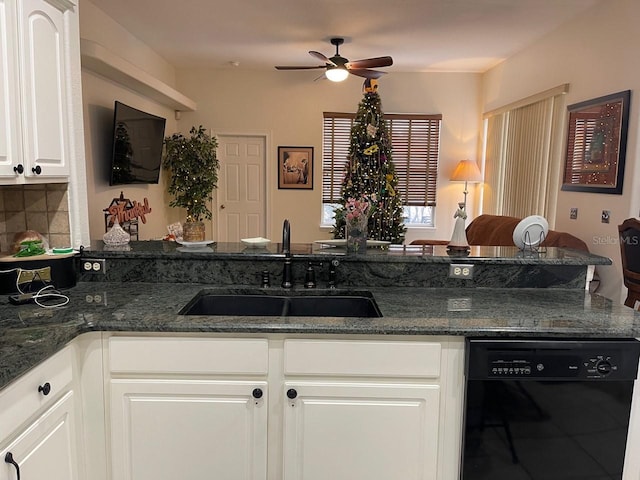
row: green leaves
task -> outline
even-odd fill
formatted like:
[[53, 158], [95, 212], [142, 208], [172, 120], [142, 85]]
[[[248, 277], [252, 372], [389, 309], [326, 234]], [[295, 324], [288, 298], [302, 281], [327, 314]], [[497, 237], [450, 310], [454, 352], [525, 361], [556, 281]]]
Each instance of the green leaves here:
[[219, 164], [217, 157], [217, 139], [208, 134], [201, 124], [197, 129], [192, 127], [188, 138], [179, 133], [165, 138], [165, 156], [163, 162], [163, 167], [170, 172], [171, 179], [168, 191], [175, 199], [169, 203], [171, 207], [178, 207], [185, 208], [188, 214], [193, 220], [200, 221], [204, 218], [211, 219], [212, 214], [207, 205], [212, 199], [213, 189], [217, 187]]

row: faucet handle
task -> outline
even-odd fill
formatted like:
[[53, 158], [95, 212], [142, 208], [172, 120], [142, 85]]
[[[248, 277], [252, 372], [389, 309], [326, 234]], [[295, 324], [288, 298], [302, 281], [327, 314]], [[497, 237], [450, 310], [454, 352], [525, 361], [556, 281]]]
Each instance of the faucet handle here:
[[315, 288], [316, 286], [315, 274], [314, 265], [322, 266], [322, 262], [315, 263], [310, 261], [309, 260], [305, 275], [305, 279], [304, 288]]

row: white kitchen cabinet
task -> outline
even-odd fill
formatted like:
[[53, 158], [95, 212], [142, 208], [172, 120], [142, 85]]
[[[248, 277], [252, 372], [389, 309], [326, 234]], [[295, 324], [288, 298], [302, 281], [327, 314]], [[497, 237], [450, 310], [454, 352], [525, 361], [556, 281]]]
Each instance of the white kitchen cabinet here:
[[[77, 459], [75, 441], [74, 403], [73, 392], [69, 391], [49, 409], [23, 430], [16, 439], [0, 452], [0, 456], [4, 461], [0, 478], [10, 480], [18, 479], [18, 467], [21, 480], [41, 479], [54, 480], [78, 480]], [[16, 465], [11, 464], [6, 460], [9, 452]]]
[[[0, 457], [3, 461], [0, 470], [0, 480], [14, 480], [18, 478], [18, 467], [21, 480], [40, 479], [44, 478], [56, 480], [76, 480], [81, 478], [81, 457], [77, 448], [80, 431], [76, 423], [77, 413], [76, 395], [74, 389], [74, 351], [72, 347], [67, 347], [23, 376], [0, 392], [0, 432], [4, 435], [0, 439]], [[8, 452], [15, 465], [8, 462]]]
[[263, 339], [160, 338], [152, 339], [115, 337], [109, 343], [110, 374], [111, 476], [112, 480], [155, 480], [179, 478], [189, 480], [212, 478], [247, 480], [266, 480], [268, 395], [266, 378], [268, 357], [267, 341]]
[[[114, 336], [106, 338], [108, 418], [110, 428], [111, 476], [112, 480], [136, 480], [224, 478], [260, 480], [372, 479], [443, 480], [458, 478], [462, 409], [462, 339], [406, 340], [354, 339], [350, 340], [287, 338], [217, 338], [161, 336]], [[260, 388], [258, 399], [252, 393]]]
[[72, 93], [74, 76], [79, 64], [78, 38], [69, 38], [77, 32], [77, 11], [75, 2], [68, 0], [0, 0], [0, 60], [4, 66], [0, 75], [0, 183], [4, 184], [67, 181], [71, 170], [71, 160], [79, 137], [77, 132], [71, 130], [76, 116], [74, 110], [81, 111], [81, 105], [76, 105], [78, 96]]
[[[444, 431], [448, 421], [443, 418], [443, 391], [452, 388], [444, 379], [450, 360], [445, 342], [432, 341], [289, 339], [284, 341], [285, 410], [284, 417], [284, 450], [283, 479], [288, 480], [317, 480], [329, 478], [336, 480], [359, 478], [378, 480], [397, 478], [408, 480], [447, 479], [454, 470], [439, 464], [444, 461], [456, 461], [460, 451], [455, 449], [445, 452]], [[460, 414], [461, 405], [448, 404], [448, 414]]]
[[362, 478], [373, 480], [400, 479], [406, 480], [436, 478], [439, 424], [439, 385], [406, 385], [390, 383], [359, 383], [287, 382], [286, 387], [289, 396], [285, 415], [284, 480], [347, 480]]

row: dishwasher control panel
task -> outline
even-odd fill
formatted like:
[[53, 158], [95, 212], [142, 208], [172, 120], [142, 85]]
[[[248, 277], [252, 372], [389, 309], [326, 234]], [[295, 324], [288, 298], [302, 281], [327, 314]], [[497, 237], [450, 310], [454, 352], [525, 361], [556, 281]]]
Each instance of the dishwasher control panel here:
[[539, 380], [552, 379], [575, 380], [610, 380], [633, 379], [637, 378], [638, 358], [640, 351], [640, 342], [633, 340], [616, 340], [607, 342], [595, 341], [573, 341], [497, 340], [493, 341], [472, 339], [467, 341], [467, 358], [466, 373], [469, 379], [526, 379]]

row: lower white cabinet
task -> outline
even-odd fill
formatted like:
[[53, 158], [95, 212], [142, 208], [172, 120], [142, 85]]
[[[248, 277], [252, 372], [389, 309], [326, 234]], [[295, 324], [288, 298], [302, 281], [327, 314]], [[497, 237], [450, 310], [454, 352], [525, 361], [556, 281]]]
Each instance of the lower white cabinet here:
[[[73, 480], [78, 479], [77, 466], [77, 459], [75, 442], [74, 403], [73, 392], [69, 391], [49, 409], [23, 430], [0, 454], [4, 462], [0, 478], [5, 479], [38, 480], [42, 479], [53, 480]], [[9, 463], [8, 453], [15, 464]]]
[[242, 480], [266, 479], [267, 425], [266, 382], [187, 380], [126, 380], [111, 381], [111, 413], [112, 479], [117, 480], [153, 480], [170, 479], [197, 480], [211, 478]]
[[105, 335], [109, 466], [111, 480], [200, 480], [204, 479], [261, 480], [396, 480], [453, 480], [458, 473], [462, 404], [462, 341], [441, 339], [423, 341], [411, 340], [310, 339], [281, 337], [257, 338], [156, 337]]
[[78, 439], [81, 433], [81, 427], [78, 414], [79, 396], [76, 383], [76, 359], [74, 346], [67, 346], [47, 360], [26, 373], [21, 377], [0, 391], [0, 466], [0, 480], [41, 480], [82, 480], [81, 466], [83, 456], [78, 450]]
[[314, 382], [292, 382], [286, 384], [287, 404], [284, 419], [284, 479], [289, 480], [350, 480], [354, 479], [381, 480], [395, 479], [412, 480], [436, 478], [437, 466], [439, 410], [439, 385], [411, 385], [375, 383], [347, 383], [337, 384]]

